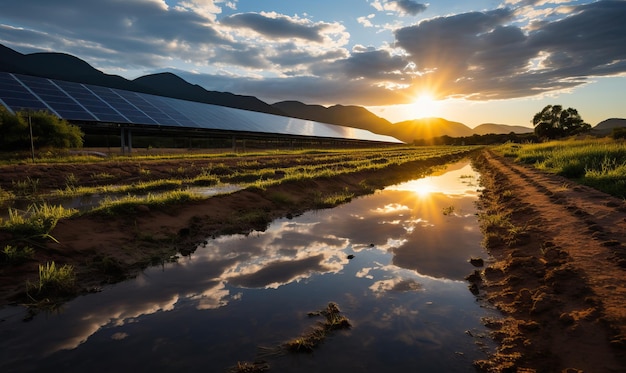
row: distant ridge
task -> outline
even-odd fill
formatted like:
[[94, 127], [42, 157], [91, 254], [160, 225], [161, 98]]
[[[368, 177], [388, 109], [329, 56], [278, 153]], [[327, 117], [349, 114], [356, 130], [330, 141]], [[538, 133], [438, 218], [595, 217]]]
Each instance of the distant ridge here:
[[358, 106], [351, 106], [337, 105], [326, 107], [319, 105], [310, 105], [297, 101], [283, 101], [271, 105], [289, 116], [297, 118], [321, 122], [325, 123], [341, 125], [369, 130], [376, 133], [389, 135], [389, 130], [392, 125], [388, 120], [379, 117], [362, 107]]
[[426, 139], [443, 136], [458, 137], [473, 136], [473, 130], [463, 124], [458, 122], [449, 121], [442, 118], [422, 118], [420, 119], [411, 120], [395, 123], [392, 128], [391, 135], [405, 142], [411, 142], [416, 139]]
[[612, 128], [626, 127], [626, 119], [618, 118], [611, 118], [600, 122], [593, 128], [599, 130], [614, 129]]
[[527, 127], [514, 125], [510, 125], [489, 123], [485, 123], [479, 125], [473, 129], [474, 133], [479, 135], [492, 134], [508, 134], [512, 132], [519, 134], [528, 133], [534, 133], [534, 128]]

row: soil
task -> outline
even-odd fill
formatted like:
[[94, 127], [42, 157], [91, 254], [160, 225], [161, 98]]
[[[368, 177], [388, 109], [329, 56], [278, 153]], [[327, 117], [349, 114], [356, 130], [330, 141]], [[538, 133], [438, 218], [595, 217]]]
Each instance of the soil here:
[[[503, 313], [503, 318], [484, 320], [499, 348], [493, 355], [475, 363], [478, 370], [493, 372], [624, 372], [626, 368], [626, 202], [557, 176], [548, 175], [498, 156], [487, 150], [477, 155], [474, 163], [481, 173], [484, 190], [480, 203], [483, 228], [486, 234], [485, 245], [491, 257], [485, 261], [485, 266], [468, 278], [471, 290], [486, 307], [495, 307]], [[0, 267], [0, 306], [12, 303], [24, 303], [24, 282], [37, 277], [37, 264], [49, 261], [76, 267], [79, 288], [83, 291], [95, 291], [104, 284], [120, 281], [134, 275], [143, 268], [189, 253], [207, 237], [231, 233], [247, 233], [254, 229], [262, 230], [275, 218], [295, 215], [316, 207], [316, 195], [348, 191], [357, 195], [372, 192], [363, 188], [363, 181], [373, 189], [424, 175], [435, 165], [453, 161], [451, 157], [412, 163], [371, 172], [360, 172], [332, 178], [282, 184], [265, 190], [246, 190], [177, 206], [158, 208], [143, 206], [133, 213], [114, 217], [86, 215], [60, 221], [51, 234], [58, 242], [37, 243], [35, 259], [17, 266]], [[50, 165], [19, 165], [2, 167], [0, 186], [29, 176], [38, 179], [41, 188], [64, 188], [68, 172], [72, 173], [79, 184], [95, 184], [93, 174], [107, 173], [113, 176], [106, 183], [122, 183], [148, 177], [163, 178], [174, 175], [190, 177], [204, 167], [211, 167], [210, 161], [177, 161]], [[495, 227], [483, 217], [490, 215], [506, 216], [512, 226]], [[237, 167], [243, 160], [239, 157], [232, 160], [221, 158], [217, 162], [226, 167]], [[0, 232], [0, 243], [12, 241], [13, 237]], [[284, 158], [283, 165], [295, 164], [297, 160]], [[264, 163], [262, 158], [254, 157], [254, 162]]]
[[[485, 245], [491, 257], [485, 269], [470, 277], [474, 291], [481, 299], [504, 313], [503, 319], [484, 321], [493, 330], [492, 336], [499, 344], [497, 352], [488, 359], [475, 363], [482, 371], [497, 372], [625, 372], [626, 366], [626, 202], [558, 176], [546, 174], [486, 151], [475, 161], [485, 188], [480, 203], [483, 213], [481, 220], [485, 233]], [[485, 215], [509, 217], [512, 226], [498, 228], [489, 222]]]

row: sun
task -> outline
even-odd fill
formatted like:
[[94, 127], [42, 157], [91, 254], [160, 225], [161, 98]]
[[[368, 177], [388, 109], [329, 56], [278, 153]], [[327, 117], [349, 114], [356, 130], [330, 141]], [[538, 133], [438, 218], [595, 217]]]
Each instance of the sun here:
[[435, 99], [433, 95], [429, 93], [421, 93], [415, 100], [412, 105], [414, 114], [416, 118], [434, 117], [439, 115], [441, 105], [439, 101]]

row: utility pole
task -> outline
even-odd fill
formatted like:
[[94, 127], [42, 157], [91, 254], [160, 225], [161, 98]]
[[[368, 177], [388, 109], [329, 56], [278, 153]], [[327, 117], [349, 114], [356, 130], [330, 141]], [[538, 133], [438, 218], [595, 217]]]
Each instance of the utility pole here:
[[35, 163], [35, 159], [34, 144], [32, 128], [32, 124], [30, 112], [28, 114], [29, 130], [30, 134], [31, 152], [32, 162]]

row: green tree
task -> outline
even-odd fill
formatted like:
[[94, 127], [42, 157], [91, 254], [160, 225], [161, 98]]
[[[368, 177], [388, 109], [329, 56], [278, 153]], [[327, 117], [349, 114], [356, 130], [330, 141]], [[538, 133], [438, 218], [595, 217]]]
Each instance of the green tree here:
[[45, 111], [29, 112], [22, 111], [15, 114], [11, 113], [3, 107], [0, 107], [0, 131], [3, 135], [0, 141], [0, 146], [4, 149], [28, 149], [30, 146], [30, 139], [29, 116], [32, 127], [33, 140], [35, 147], [39, 148], [43, 147], [66, 148], [78, 148], [82, 147], [84, 134], [78, 127], [67, 122]]
[[562, 105], [548, 105], [540, 112], [535, 114], [532, 120], [535, 130], [535, 134], [541, 138], [555, 139], [587, 132], [591, 129], [591, 126], [582, 119], [576, 109], [570, 108], [563, 110]]

